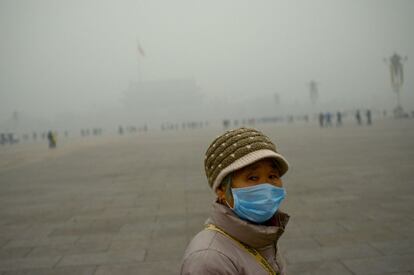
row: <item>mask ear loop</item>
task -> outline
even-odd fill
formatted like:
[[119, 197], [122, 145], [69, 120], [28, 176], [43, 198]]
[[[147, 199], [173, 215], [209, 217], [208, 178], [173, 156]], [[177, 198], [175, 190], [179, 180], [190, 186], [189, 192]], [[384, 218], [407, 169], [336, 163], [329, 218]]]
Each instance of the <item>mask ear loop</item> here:
[[229, 208], [233, 209], [234, 208], [230, 206], [228, 202], [231, 200], [233, 200], [232, 190], [231, 186], [232, 180], [231, 174], [230, 174], [226, 177], [225, 188], [225, 199], [226, 203]]

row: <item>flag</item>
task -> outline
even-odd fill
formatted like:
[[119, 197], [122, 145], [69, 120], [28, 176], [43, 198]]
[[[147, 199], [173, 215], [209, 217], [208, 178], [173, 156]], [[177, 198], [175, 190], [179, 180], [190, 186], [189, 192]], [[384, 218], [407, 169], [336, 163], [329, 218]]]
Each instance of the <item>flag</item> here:
[[145, 52], [142, 47], [139, 41], [137, 43], [137, 49], [139, 53], [142, 57], [143, 57], [147, 56], [145, 54]]

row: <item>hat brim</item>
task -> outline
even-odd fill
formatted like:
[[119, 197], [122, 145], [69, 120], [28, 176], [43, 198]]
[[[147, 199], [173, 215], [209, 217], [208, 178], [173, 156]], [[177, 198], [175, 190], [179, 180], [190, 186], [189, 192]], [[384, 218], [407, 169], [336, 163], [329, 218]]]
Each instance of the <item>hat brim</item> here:
[[282, 176], [289, 170], [289, 165], [286, 159], [280, 154], [268, 149], [262, 149], [250, 153], [238, 159], [225, 168], [219, 173], [214, 182], [212, 188], [215, 193], [221, 182], [228, 174], [234, 171], [238, 170], [255, 162], [262, 159], [268, 158], [272, 158], [276, 160], [279, 166], [280, 170], [280, 176]]

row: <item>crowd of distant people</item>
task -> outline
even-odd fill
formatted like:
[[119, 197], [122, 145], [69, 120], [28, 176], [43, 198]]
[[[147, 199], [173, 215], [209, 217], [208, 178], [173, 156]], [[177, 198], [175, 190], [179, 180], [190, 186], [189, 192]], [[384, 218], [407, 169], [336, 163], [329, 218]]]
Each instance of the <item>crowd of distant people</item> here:
[[206, 122], [198, 121], [189, 121], [187, 122], [178, 123], [166, 122], [162, 123], [160, 127], [161, 131], [184, 130], [193, 130], [198, 129], [205, 128], [209, 126], [209, 122], [205, 121]]
[[[319, 113], [318, 118], [319, 123], [320, 127], [329, 127], [333, 126], [333, 119], [335, 119], [337, 123], [335, 123], [337, 127], [342, 126], [343, 122], [343, 118], [345, 114], [339, 111], [334, 114], [330, 112], [323, 113], [323, 112]], [[371, 125], [372, 123], [372, 114], [370, 109], [365, 110], [366, 125]], [[361, 110], [356, 110], [355, 114], [355, 118], [358, 125], [363, 125], [363, 119], [361, 114]]]
[[127, 133], [145, 132], [149, 131], [148, 130], [148, 126], [146, 125], [145, 125], [141, 127], [131, 126], [125, 126], [119, 125], [118, 128], [118, 133], [119, 135], [123, 135]]
[[[373, 121], [371, 109], [357, 110], [353, 112], [320, 112], [317, 116], [317, 120], [321, 128], [328, 128], [334, 126], [338, 127], [342, 126], [345, 117], [353, 116], [357, 125], [372, 125]], [[286, 116], [278, 116], [255, 118], [233, 119], [222, 119], [222, 127], [226, 129], [244, 126], [252, 126], [259, 124], [266, 124], [285, 123], [289, 124], [299, 122], [309, 123], [311, 120], [309, 115], [301, 115], [297, 116], [290, 115]], [[45, 132], [34, 132], [30, 135], [26, 133], [21, 135], [20, 138], [14, 133], [0, 133], [0, 145], [11, 145], [21, 142], [42, 140], [47, 140], [50, 149], [57, 147], [57, 142], [58, 132], [50, 130]], [[180, 123], [165, 122], [160, 125], [160, 131], [166, 131], [191, 130], [206, 128], [210, 126], [209, 121], [188, 121]], [[116, 132], [120, 136], [137, 133], [144, 133], [149, 131], [149, 128], [146, 124], [140, 127], [134, 126], [125, 126], [119, 125]], [[104, 130], [101, 128], [84, 128], [80, 130], [80, 137], [99, 136], [103, 135]], [[69, 131], [66, 130], [61, 132], [61, 135], [66, 138], [69, 137]], [[383, 110], [382, 116], [386, 117], [387, 112]], [[414, 119], [414, 110], [411, 115]], [[410, 117], [408, 113], [404, 118]]]

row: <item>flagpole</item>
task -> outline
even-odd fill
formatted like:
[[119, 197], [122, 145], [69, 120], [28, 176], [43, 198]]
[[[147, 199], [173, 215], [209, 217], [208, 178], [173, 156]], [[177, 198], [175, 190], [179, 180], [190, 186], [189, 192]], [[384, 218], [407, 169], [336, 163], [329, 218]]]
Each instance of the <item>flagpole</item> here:
[[137, 78], [138, 82], [141, 82], [142, 81], [140, 61], [141, 61], [140, 58], [140, 54], [139, 49], [140, 45], [138, 37], [136, 39], [136, 45], [137, 61]]
[[146, 56], [145, 53], [145, 52], [138, 38], [137, 36], [137, 38], [137, 57], [137, 63], [138, 77], [138, 81], [141, 82], [142, 80], [142, 66], [140, 61], [142, 60], [141, 58], [142, 56], [142, 58]]
[[138, 54], [137, 57], [137, 76], [138, 82], [141, 82], [142, 80], [141, 69], [140, 62], [140, 58]]

